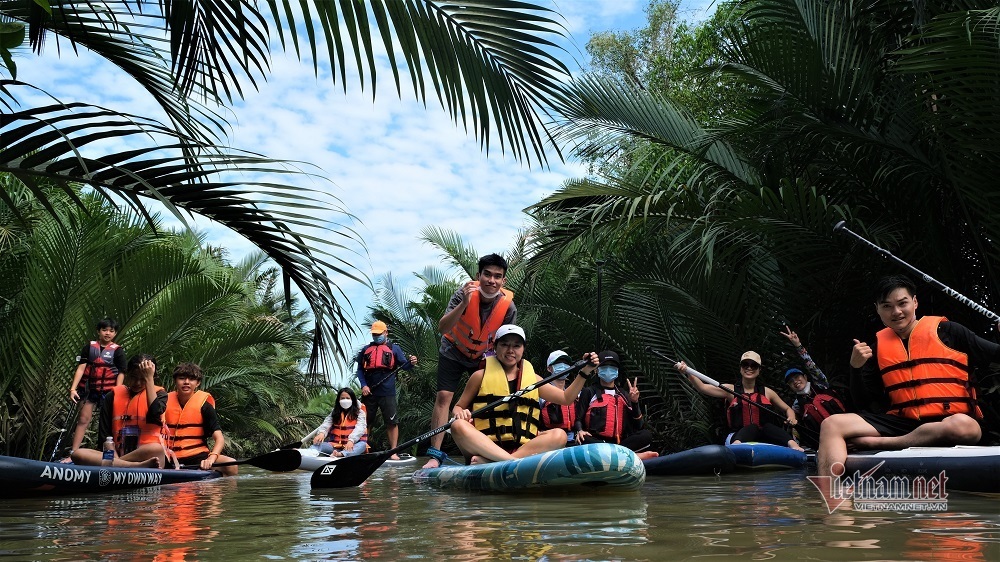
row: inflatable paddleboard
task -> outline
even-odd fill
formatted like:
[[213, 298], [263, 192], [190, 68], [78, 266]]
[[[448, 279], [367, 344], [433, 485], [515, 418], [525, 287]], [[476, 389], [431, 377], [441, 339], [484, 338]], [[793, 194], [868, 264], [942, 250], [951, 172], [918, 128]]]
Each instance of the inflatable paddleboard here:
[[447, 466], [438, 468], [417, 470], [413, 476], [415, 482], [443, 488], [484, 491], [548, 490], [564, 489], [634, 491], [641, 487], [645, 479], [646, 472], [642, 461], [630, 450], [614, 444], [591, 444], [565, 448], [520, 459], [468, 466]]
[[731, 472], [736, 469], [736, 457], [733, 451], [722, 445], [707, 445], [642, 461], [648, 476], [697, 475], [711, 475]]
[[806, 467], [807, 453], [784, 446], [762, 443], [740, 443], [725, 445], [735, 454], [735, 463], [738, 468], [759, 470], [764, 469], [794, 469]]
[[944, 485], [946, 491], [962, 491], [988, 493], [1000, 493], [1000, 446], [957, 446], [953, 447], [916, 447], [893, 451], [877, 451], [849, 454], [845, 466], [847, 475], [856, 472], [864, 473], [883, 463], [871, 476], [874, 478], [900, 476], [911, 478], [920, 477], [938, 477], [943, 472], [946, 479]]
[[45, 495], [60, 495], [140, 488], [211, 479], [221, 476], [217, 471], [186, 470], [93, 466], [48, 462], [12, 457], [0, 456], [0, 497], [27, 497]]
[[[336, 459], [326, 454], [321, 454], [318, 450], [309, 448], [300, 448], [298, 450], [302, 458], [299, 466], [299, 470], [313, 472], [320, 467], [325, 465]], [[389, 459], [384, 462], [383, 466], [396, 466], [403, 467], [416, 464], [417, 458], [404, 453], [399, 453], [400, 459], [396, 460]]]

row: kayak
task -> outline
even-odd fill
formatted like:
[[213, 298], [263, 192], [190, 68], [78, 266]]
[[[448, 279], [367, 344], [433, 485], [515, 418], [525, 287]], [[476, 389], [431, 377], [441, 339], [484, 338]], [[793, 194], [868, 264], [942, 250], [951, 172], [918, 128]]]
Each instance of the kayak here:
[[726, 445], [734, 454], [736, 466], [741, 469], [794, 469], [806, 467], [807, 456], [805, 452], [796, 450], [785, 446], [762, 443], [741, 443]]
[[105, 467], [101, 466], [88, 466], [65, 463], [48, 462], [5, 456], [0, 456], [0, 497], [22, 497], [99, 492], [148, 487], [211, 479], [222, 475], [216, 471]]
[[570, 489], [633, 491], [641, 487], [645, 479], [646, 471], [642, 461], [630, 450], [615, 444], [591, 444], [565, 448], [519, 459], [467, 466], [450, 466], [417, 470], [412, 476], [417, 483], [443, 488], [485, 491], [549, 490]]
[[[334, 460], [336, 458], [321, 453], [315, 449], [307, 448], [301, 448], [297, 449], [302, 457], [299, 470], [313, 472], [320, 467], [325, 465]], [[388, 459], [384, 462], [384, 466], [407, 466], [416, 464], [417, 458], [401, 452], [399, 460]]]
[[871, 476], [875, 478], [900, 476], [912, 478], [921, 476], [929, 478], [938, 476], [943, 472], [946, 478], [944, 485], [945, 491], [961, 491], [987, 493], [1000, 493], [1000, 446], [956, 446], [952, 447], [915, 447], [893, 451], [874, 451], [849, 454], [845, 466], [847, 475], [856, 472], [864, 473], [872, 468], [879, 467]]
[[653, 476], [694, 475], [711, 475], [732, 472], [736, 469], [736, 455], [728, 447], [721, 445], [707, 445], [642, 461], [648, 475]]

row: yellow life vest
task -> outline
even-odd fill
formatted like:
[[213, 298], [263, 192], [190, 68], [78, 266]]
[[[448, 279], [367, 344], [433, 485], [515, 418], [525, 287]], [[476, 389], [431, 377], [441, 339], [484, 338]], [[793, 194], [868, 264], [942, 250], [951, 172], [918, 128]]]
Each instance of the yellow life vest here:
[[[474, 426], [503, 448], [511, 452], [535, 437], [539, 430], [540, 407], [538, 390], [535, 389], [479, 415], [474, 420]], [[474, 410], [512, 394], [502, 364], [494, 357], [487, 357], [485, 370], [479, 392], [472, 405]], [[530, 362], [522, 360], [516, 385], [516, 389], [522, 389], [534, 384], [538, 379]]]

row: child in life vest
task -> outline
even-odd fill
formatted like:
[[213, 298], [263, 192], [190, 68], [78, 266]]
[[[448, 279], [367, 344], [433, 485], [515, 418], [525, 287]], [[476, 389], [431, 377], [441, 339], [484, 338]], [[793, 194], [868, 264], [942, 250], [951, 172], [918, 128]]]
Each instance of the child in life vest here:
[[[216, 410], [214, 398], [207, 392], [198, 389], [203, 379], [203, 372], [198, 364], [187, 362], [176, 365], [173, 373], [174, 390], [168, 394], [165, 410], [162, 417], [164, 440], [173, 453], [180, 465], [197, 466], [203, 470], [214, 469], [226, 476], [235, 476], [238, 472], [238, 465], [215, 467], [215, 463], [232, 462], [233, 458], [221, 454], [225, 444], [225, 440]], [[210, 448], [208, 440], [209, 436], [213, 440]]]
[[313, 440], [313, 447], [318, 449], [322, 452], [335, 457], [353, 456], [362, 454], [367, 451], [367, 418], [365, 406], [359, 402], [353, 390], [346, 387], [338, 391], [338, 399], [331, 412], [316, 431]]
[[123, 384], [123, 374], [126, 367], [125, 350], [114, 341], [118, 330], [118, 323], [114, 320], [106, 317], [96, 325], [97, 339], [85, 344], [77, 357], [77, 367], [69, 389], [70, 399], [75, 403], [82, 401], [71, 447], [71, 453], [80, 447], [91, 422], [94, 408], [99, 405], [115, 386]]

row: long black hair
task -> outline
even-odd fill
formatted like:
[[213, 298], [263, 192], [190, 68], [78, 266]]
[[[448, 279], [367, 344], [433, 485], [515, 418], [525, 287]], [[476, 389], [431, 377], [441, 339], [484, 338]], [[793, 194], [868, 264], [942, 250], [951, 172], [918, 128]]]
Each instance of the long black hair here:
[[[338, 413], [345, 412], [347, 419], [357, 420], [360, 409], [360, 405], [355, 393], [350, 387], [344, 387], [337, 392], [337, 399], [334, 405], [333, 412]], [[343, 393], [347, 393], [352, 400], [352, 408], [345, 410], [339, 405], [340, 398]], [[334, 416], [335, 420], [338, 416]]]

